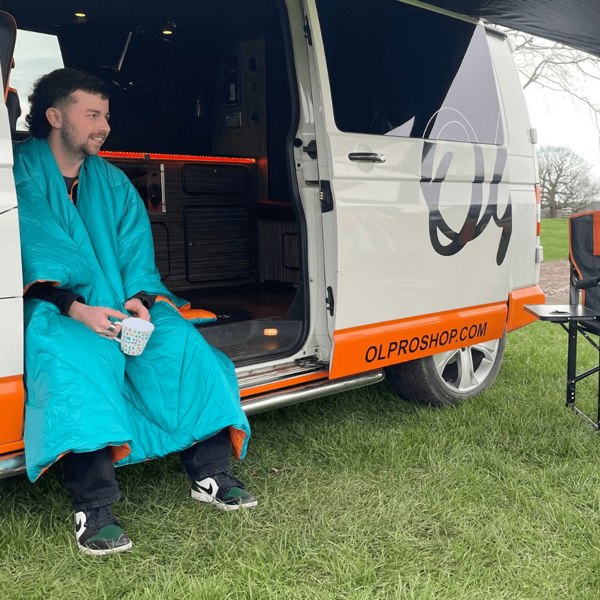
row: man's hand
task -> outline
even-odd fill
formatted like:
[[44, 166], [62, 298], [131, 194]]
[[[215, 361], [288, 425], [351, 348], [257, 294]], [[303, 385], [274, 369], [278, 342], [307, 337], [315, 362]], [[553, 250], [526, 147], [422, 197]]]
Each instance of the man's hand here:
[[119, 332], [121, 327], [112, 322], [109, 317], [120, 320], [128, 317], [128, 315], [107, 307], [89, 306], [75, 300], [71, 305], [68, 312], [68, 316], [83, 323], [93, 331], [106, 337], [115, 337]]
[[128, 300], [125, 304], [125, 309], [129, 311], [133, 316], [150, 322], [150, 314], [148, 310], [139, 298], [135, 297]]

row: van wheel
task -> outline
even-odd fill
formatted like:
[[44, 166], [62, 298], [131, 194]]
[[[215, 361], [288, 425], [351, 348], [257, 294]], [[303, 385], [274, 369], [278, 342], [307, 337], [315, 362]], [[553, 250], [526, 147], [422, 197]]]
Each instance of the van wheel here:
[[409, 400], [428, 405], [439, 406], [455, 405], [466, 399], [477, 395], [492, 385], [500, 369], [505, 349], [505, 336], [499, 339], [480, 343], [464, 348], [450, 351], [385, 368], [388, 384], [394, 393]]

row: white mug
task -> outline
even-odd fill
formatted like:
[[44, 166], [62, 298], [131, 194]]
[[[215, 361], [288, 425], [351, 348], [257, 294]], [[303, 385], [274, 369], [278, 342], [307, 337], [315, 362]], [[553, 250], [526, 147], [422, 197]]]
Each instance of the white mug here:
[[121, 349], [123, 353], [132, 356], [137, 356], [141, 355], [155, 327], [151, 322], [135, 317], [129, 317], [120, 321], [115, 321], [114, 324], [121, 325], [121, 330], [118, 336], [112, 338], [121, 345]]

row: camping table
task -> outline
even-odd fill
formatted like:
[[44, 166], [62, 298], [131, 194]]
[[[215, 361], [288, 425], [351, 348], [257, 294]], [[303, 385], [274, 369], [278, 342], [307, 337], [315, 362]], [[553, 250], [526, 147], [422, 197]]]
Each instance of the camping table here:
[[[547, 321], [560, 324], [568, 334], [567, 376], [566, 383], [566, 406], [590, 423], [596, 430], [600, 430], [600, 347], [598, 343], [590, 338], [584, 324], [600, 318], [600, 313], [579, 304], [565, 305], [552, 305], [543, 304], [539, 305], [525, 305], [524, 309], [542, 321]], [[576, 405], [576, 383], [596, 373], [599, 373], [597, 388], [597, 403], [598, 411], [595, 419], [593, 419], [580, 410]], [[581, 374], [576, 374], [577, 342], [579, 332], [598, 352], [598, 365]]]

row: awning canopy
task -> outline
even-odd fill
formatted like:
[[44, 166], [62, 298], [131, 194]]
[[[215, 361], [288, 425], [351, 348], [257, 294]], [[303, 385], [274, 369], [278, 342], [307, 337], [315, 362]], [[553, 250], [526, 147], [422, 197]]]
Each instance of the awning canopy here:
[[486, 19], [492, 23], [522, 31], [568, 45], [595, 55], [600, 56], [600, 0], [425, 0], [427, 4], [439, 7], [455, 13]]

